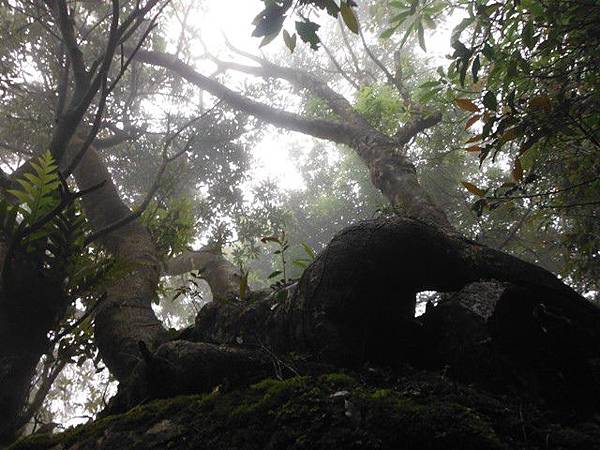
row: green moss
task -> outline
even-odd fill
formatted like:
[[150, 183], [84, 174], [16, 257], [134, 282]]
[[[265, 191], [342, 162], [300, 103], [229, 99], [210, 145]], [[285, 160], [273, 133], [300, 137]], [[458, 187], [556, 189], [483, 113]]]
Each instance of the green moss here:
[[371, 398], [374, 400], [379, 400], [384, 399], [392, 395], [392, 391], [389, 389], [377, 389], [371, 394]]
[[340, 388], [346, 387], [349, 388], [356, 386], [358, 382], [354, 378], [347, 374], [343, 373], [331, 373], [329, 374], [325, 374], [320, 377], [320, 381], [333, 386]]
[[27, 450], [33, 450], [50, 448], [55, 445], [58, 444], [60, 435], [42, 434], [37, 434], [20, 440], [16, 442], [18, 443], [12, 445], [8, 450], [14, 449]]
[[[20, 441], [12, 449], [48, 449], [60, 443], [64, 448], [149, 449], [187, 448], [236, 449], [291, 448], [298, 449], [351, 448], [469, 449], [532, 448], [520, 442], [522, 427], [513, 427], [510, 421], [517, 413], [491, 397], [468, 388], [460, 388], [423, 373], [406, 384], [410, 389], [378, 388], [364, 385], [349, 375], [340, 372], [314, 377], [299, 377], [283, 380], [267, 379], [247, 388], [225, 393], [191, 396], [155, 401], [135, 408], [124, 414], [107, 418], [54, 436], [36, 436]], [[565, 431], [563, 441], [583, 441], [582, 433], [569, 435]]]

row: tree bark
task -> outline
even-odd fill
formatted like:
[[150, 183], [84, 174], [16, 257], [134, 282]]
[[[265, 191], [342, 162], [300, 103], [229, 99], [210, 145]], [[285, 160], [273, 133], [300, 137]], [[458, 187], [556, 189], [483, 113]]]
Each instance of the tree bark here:
[[[153, 351], [166, 340], [165, 330], [153, 311], [151, 305], [157, 295], [156, 291], [160, 275], [178, 275], [198, 269], [211, 288], [214, 300], [223, 301], [238, 297], [240, 288], [240, 272], [215, 249], [207, 249], [182, 254], [162, 265], [147, 229], [139, 220], [135, 220], [103, 236], [98, 241], [118, 259], [129, 266], [127, 274], [116, 280], [107, 290], [107, 297], [95, 313], [95, 338], [103, 360], [113, 375], [119, 380], [126, 380], [141, 358], [138, 345], [141, 340]], [[107, 169], [94, 147], [90, 147], [73, 174], [81, 190], [103, 183], [102, 187], [83, 197], [82, 204], [87, 218], [96, 232], [132, 214], [131, 210], [123, 203]]]
[[[160, 272], [160, 266], [157, 253], [148, 231], [140, 221], [136, 220], [101, 237], [99, 242], [127, 267], [127, 275], [118, 278], [107, 288], [107, 296], [95, 313], [95, 338], [104, 362], [117, 379], [121, 380], [127, 377], [140, 359], [138, 342], [143, 341], [154, 350], [164, 339], [164, 329], [151, 308], [152, 302], [155, 298]], [[89, 147], [73, 174], [80, 189], [85, 189], [104, 182], [102, 187], [83, 197], [82, 206], [93, 229], [97, 231], [131, 214], [131, 210], [123, 203], [106, 167], [93, 147]], [[71, 152], [76, 146], [70, 146]]]
[[539, 302], [567, 311], [579, 323], [591, 328], [600, 321], [600, 310], [544, 269], [503, 253], [456, 236], [451, 236], [418, 220], [397, 217], [364, 222], [347, 228], [338, 234], [304, 273], [294, 293], [278, 304], [276, 299], [268, 299], [251, 305], [211, 304], [202, 309], [196, 321], [195, 340], [228, 344], [239, 342], [269, 345], [275, 352], [304, 351], [328, 361], [348, 365], [359, 365], [371, 357], [370, 353], [382, 345], [389, 364], [395, 357], [397, 339], [380, 331], [387, 328], [399, 331], [402, 326], [410, 326], [415, 310], [415, 293], [427, 290], [447, 292], [459, 290], [466, 285], [481, 280], [494, 280], [513, 283], [534, 293]]
[[[11, 259], [11, 268], [5, 275], [0, 283], [0, 358], [0, 445], [10, 442], [22, 424], [21, 418], [30, 388], [30, 384], [38, 362], [42, 354], [48, 351], [48, 333], [57, 327], [65, 313], [67, 305], [63, 290], [63, 278], [49, 279], [39, 272], [35, 261], [30, 261], [24, 250], [14, 254]], [[7, 243], [0, 243], [0, 266], [6, 265]]]
[[199, 271], [201, 276], [209, 285], [212, 293], [213, 301], [220, 302], [237, 298], [239, 296], [242, 277], [238, 269], [222, 255], [220, 249], [209, 246], [197, 251], [188, 251], [172, 258], [163, 265], [162, 275], [171, 276], [175, 276], [180, 275], [194, 271]]
[[[185, 392], [206, 392], [228, 379], [228, 354], [235, 348], [249, 350], [235, 356], [247, 361], [243, 364], [246, 380], [265, 374], [265, 360], [285, 361], [289, 353], [305, 355], [315, 364], [358, 369], [366, 363], [394, 367], [409, 363], [420, 367], [441, 366], [469, 360], [470, 368], [453, 367], [465, 379], [485, 380], [488, 364], [478, 368], [468, 350], [506, 355], [523, 367], [526, 355], [539, 362], [532, 369], [552, 398], [555, 387], [560, 387], [562, 394], [578, 393], [578, 404], [586, 404], [584, 392], [596, 391], [594, 378], [576, 375], [588, 371], [587, 363], [600, 355], [600, 310], [542, 268], [460, 237], [449, 235], [438, 228], [414, 219], [395, 217], [364, 222], [347, 228], [336, 235], [328, 246], [306, 270], [295, 288], [248, 302], [210, 303], [197, 316], [195, 326], [176, 342], [160, 346], [157, 355], [170, 355], [160, 379], [180, 381], [168, 384], [170, 396], [178, 393], [176, 386], [185, 386]], [[424, 322], [414, 320], [416, 292], [425, 291], [458, 292], [455, 302], [427, 314]], [[142, 401], [149, 390], [138, 390], [156, 377], [146, 361], [138, 370], [144, 373], [135, 379], [133, 391], [120, 395], [121, 403], [116, 410], [124, 410]], [[203, 370], [194, 359], [176, 361], [177, 352], [197, 355], [201, 361], [205, 352], [222, 355], [208, 358], [215, 363], [208, 377], [197, 377]], [[493, 282], [494, 289], [479, 298], [481, 280]], [[465, 330], [451, 331], [454, 324], [478, 331], [471, 338]], [[548, 367], [565, 374], [566, 378], [547, 376]], [[477, 342], [487, 336], [493, 340], [491, 349]], [[450, 333], [447, 342], [439, 339], [444, 333]], [[489, 330], [480, 314], [488, 316]], [[567, 328], [556, 328], [556, 320]], [[198, 342], [212, 347], [197, 347]], [[511, 366], [501, 363], [503, 370]]]
[[394, 206], [409, 216], [418, 218], [447, 230], [453, 230], [444, 212], [434, 203], [429, 195], [419, 184], [416, 169], [406, 156], [404, 146], [421, 131], [438, 123], [442, 116], [436, 113], [426, 117], [420, 117], [400, 128], [394, 137], [389, 137], [371, 127], [359, 114], [355, 112], [349, 102], [321, 81], [310, 75], [302, 72], [269, 64], [261, 68], [250, 68], [238, 65], [237, 69], [256, 74], [283, 78], [308, 90], [327, 101], [330, 107], [341, 117], [342, 121], [310, 119], [257, 102], [231, 90], [218, 82], [199, 73], [190, 66], [173, 56], [159, 52], [139, 50], [134, 57], [141, 62], [166, 68], [193, 84], [223, 100], [233, 107], [280, 127], [349, 146], [354, 149], [370, 170], [372, 182]]

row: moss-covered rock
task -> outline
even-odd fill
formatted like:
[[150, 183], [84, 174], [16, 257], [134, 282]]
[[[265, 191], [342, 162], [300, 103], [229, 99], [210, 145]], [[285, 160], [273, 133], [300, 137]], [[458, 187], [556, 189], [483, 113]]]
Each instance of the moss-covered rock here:
[[420, 372], [384, 386], [366, 384], [345, 373], [338, 373], [281, 380], [266, 379], [250, 387], [226, 393], [216, 391], [208, 395], [180, 397], [156, 401], [136, 407], [125, 414], [108, 417], [57, 435], [32, 436], [13, 445], [10, 450], [41, 449], [244, 449], [394, 448], [411, 449], [444, 449], [563, 448], [594, 449], [600, 436], [598, 425], [587, 424], [584, 428], [567, 428], [544, 423], [536, 411], [513, 407], [508, 400], [449, 382], [437, 375]]

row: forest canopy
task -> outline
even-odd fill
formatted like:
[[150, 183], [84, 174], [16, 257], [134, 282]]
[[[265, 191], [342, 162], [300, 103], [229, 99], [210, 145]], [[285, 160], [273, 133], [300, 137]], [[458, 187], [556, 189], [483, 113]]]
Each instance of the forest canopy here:
[[[502, 314], [523, 314], [542, 330], [529, 351], [542, 355], [534, 368], [542, 373], [551, 360], [562, 379], [540, 382], [540, 392], [571, 393], [575, 385], [598, 388], [597, 378], [578, 378], [599, 355], [600, 249], [600, 6], [595, 0], [527, 0], [504, 2], [481, 0], [227, 0], [66, 1], [0, 0], [0, 262], [0, 446], [33, 433], [60, 431], [103, 414], [120, 413], [149, 399], [203, 392], [267, 377], [272, 365], [281, 381], [299, 372], [287, 358], [351, 369], [372, 363], [397, 368], [399, 359], [419, 368], [440, 368], [413, 347], [390, 351], [388, 343], [433, 339], [414, 316], [450, 300], [477, 281], [500, 283], [498, 305], [519, 299], [526, 307], [483, 315], [495, 350], [512, 346]], [[577, 345], [580, 338], [586, 343], [571, 361], [557, 341]], [[382, 305], [367, 298], [402, 298]]]

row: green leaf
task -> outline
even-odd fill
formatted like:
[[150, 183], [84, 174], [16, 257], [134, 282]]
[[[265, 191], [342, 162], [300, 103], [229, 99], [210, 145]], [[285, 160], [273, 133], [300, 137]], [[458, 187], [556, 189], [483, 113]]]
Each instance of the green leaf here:
[[496, 95], [490, 91], [487, 91], [483, 98], [483, 105], [488, 109], [496, 111], [498, 106], [497, 102]]
[[353, 33], [358, 34], [359, 32], [359, 25], [358, 20], [351, 6], [346, 1], [342, 1], [340, 7], [341, 13], [343, 20], [346, 25]]
[[263, 237], [260, 239], [262, 243], [273, 242], [280, 244], [281, 244], [281, 242], [279, 238], [275, 236], [266, 236], [268, 237]]
[[272, 33], [274, 34], [267, 35], [263, 38], [259, 46], [260, 47], [266, 46], [267, 45], [271, 42], [277, 37], [278, 33]]
[[472, 70], [472, 75], [474, 83], [477, 83], [479, 79], [478, 75], [481, 65], [479, 56], [476, 56], [473, 62], [471, 70]]
[[31, 173], [26, 173], [22, 175], [34, 185], [41, 185], [44, 183], [41, 178]]
[[292, 262], [293, 265], [302, 269], [306, 269], [308, 266], [309, 265], [307, 261], [306, 260], [298, 259]]
[[282, 274], [282, 271], [278, 270], [277, 270], [273, 272], [268, 276], [268, 279], [271, 279], [276, 277], [281, 274]]
[[[16, 181], [20, 184], [23, 189], [23, 191], [31, 196], [35, 195], [36, 187], [28, 181], [21, 178], [17, 178]], [[41, 186], [41, 184], [37, 186]]]
[[313, 22], [308, 20], [302, 21], [297, 21], [295, 25], [296, 25], [296, 30], [303, 42], [308, 43], [313, 50], [318, 50], [318, 44], [320, 43], [320, 39], [316, 33], [320, 27], [319, 25]]
[[525, 25], [522, 32], [522, 36], [523, 42], [528, 49], [532, 50], [535, 45], [534, 32], [535, 30], [533, 21], [530, 19]]
[[426, 47], [424, 35], [424, 30], [421, 20], [416, 23], [417, 30], [417, 34], [420, 47], [426, 52]]
[[24, 192], [19, 190], [16, 190], [10, 189], [6, 191], [11, 194], [17, 198], [21, 203], [26, 204], [30, 201], [30, 196]]
[[391, 18], [389, 22], [396, 25], [396, 27], [402, 24], [411, 14], [411, 13], [410, 9], [407, 9], [402, 12]]
[[304, 242], [301, 242], [301, 244], [305, 252], [309, 257], [312, 260], [314, 260], [316, 256], [314, 251], [309, 245]]
[[400, 43], [400, 47], [403, 47], [412, 33], [414, 29], [414, 20], [407, 28]]
[[381, 34], [379, 37], [380, 39], [385, 40], [389, 39], [392, 36], [399, 26], [397, 24], [395, 27], [389, 28], [382, 33]]
[[435, 80], [431, 80], [433, 81], [428, 81], [423, 83], [418, 86], [421, 89], [423, 89], [435, 87], [439, 86], [440, 82], [441, 81]]
[[486, 43], [482, 51], [483, 55], [490, 61], [493, 61], [495, 58], [495, 51], [493, 47]]
[[293, 53], [296, 47], [297, 36], [296, 34], [290, 35], [288, 31], [284, 29], [283, 34], [283, 38], [286, 45], [290, 51], [292, 53]]

